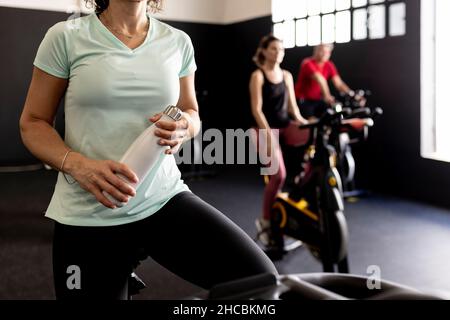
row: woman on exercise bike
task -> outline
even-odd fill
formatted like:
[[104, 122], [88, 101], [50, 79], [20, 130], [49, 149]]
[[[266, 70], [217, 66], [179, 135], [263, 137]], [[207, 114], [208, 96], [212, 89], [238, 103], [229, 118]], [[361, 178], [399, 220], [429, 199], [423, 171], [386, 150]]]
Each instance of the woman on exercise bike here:
[[[278, 169], [276, 173], [270, 176], [264, 191], [263, 208], [262, 217], [256, 220], [259, 240], [266, 246], [270, 246], [270, 229], [271, 207], [278, 191], [283, 187], [286, 177], [286, 171], [282, 151], [273, 131], [278, 130], [279, 138], [287, 145], [297, 146], [302, 145], [307, 141], [308, 130], [299, 130], [299, 126], [308, 122], [300, 114], [295, 97], [293, 77], [290, 72], [279, 67], [284, 57], [284, 49], [282, 41], [271, 34], [262, 38], [253, 59], [258, 68], [252, 73], [249, 86], [251, 102], [251, 109], [255, 124], [254, 141], [259, 153], [263, 153], [277, 163]], [[261, 135], [260, 130], [264, 130]]]

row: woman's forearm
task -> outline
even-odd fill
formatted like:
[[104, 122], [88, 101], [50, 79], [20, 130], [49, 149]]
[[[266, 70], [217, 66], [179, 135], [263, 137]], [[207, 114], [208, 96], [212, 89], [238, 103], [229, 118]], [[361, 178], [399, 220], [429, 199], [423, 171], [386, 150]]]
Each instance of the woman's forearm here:
[[29, 120], [25, 122], [21, 121], [20, 126], [20, 130], [23, 142], [28, 149], [35, 157], [59, 171], [61, 169], [61, 165], [65, 155], [70, 148], [66, 145], [61, 137], [55, 129], [48, 123], [42, 120]]
[[289, 107], [288, 112], [292, 118], [299, 120], [303, 120], [304, 119], [301, 115], [300, 111], [299, 111], [298, 107], [294, 107], [294, 105], [290, 104]]
[[331, 94], [330, 90], [326, 81], [327, 80], [322, 79], [319, 81], [320, 89], [321, 87], [322, 96], [325, 98], [330, 96]]
[[201, 125], [201, 123], [198, 111], [197, 111], [193, 109], [188, 109], [184, 111], [185, 114], [185, 118], [188, 123], [188, 135], [185, 140], [188, 140], [193, 138], [199, 133]]
[[262, 112], [260, 111], [256, 111], [258, 112], [253, 112], [253, 116], [257, 125], [259, 129], [263, 129], [270, 130], [270, 127], [266, 118]]
[[319, 85], [321, 90], [322, 96], [325, 99], [331, 96], [331, 93], [326, 79], [320, 74], [315, 74], [314, 73], [313, 78]]

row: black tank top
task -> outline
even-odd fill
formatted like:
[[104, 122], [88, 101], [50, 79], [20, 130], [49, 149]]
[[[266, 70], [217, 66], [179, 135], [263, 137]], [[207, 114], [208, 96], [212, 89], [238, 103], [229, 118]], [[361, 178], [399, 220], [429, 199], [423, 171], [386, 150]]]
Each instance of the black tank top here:
[[282, 82], [276, 84], [271, 82], [266, 76], [264, 70], [260, 69], [264, 76], [264, 83], [262, 89], [262, 95], [263, 101], [262, 110], [271, 128], [283, 128], [289, 125], [290, 120], [288, 112], [287, 101], [287, 91], [286, 86], [284, 78]]

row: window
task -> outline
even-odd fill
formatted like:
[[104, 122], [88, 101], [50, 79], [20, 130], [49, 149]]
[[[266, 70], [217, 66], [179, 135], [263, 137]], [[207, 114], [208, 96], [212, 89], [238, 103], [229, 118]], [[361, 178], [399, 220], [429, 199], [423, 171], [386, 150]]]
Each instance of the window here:
[[296, 21], [296, 46], [306, 46], [308, 43], [307, 22], [307, 20], [305, 19], [301, 19]]
[[422, 0], [421, 3], [421, 153], [423, 157], [437, 159], [450, 162], [450, 127], [447, 122], [450, 117], [450, 109], [448, 105], [448, 82], [447, 78], [450, 71], [450, 62], [447, 56], [450, 46], [448, 42], [448, 31], [450, 27], [450, 1], [446, 0]]
[[384, 5], [377, 5], [368, 7], [368, 14], [369, 20], [368, 18], [369, 39], [379, 39], [384, 38], [386, 34], [385, 27], [386, 22], [385, 15], [385, 10], [386, 10]]
[[367, 0], [352, 0], [352, 3], [353, 7], [357, 7], [366, 6], [367, 4]]
[[367, 29], [367, 9], [363, 8], [364, 9], [358, 9], [353, 11], [353, 39], [356, 40], [366, 39], [368, 34]]
[[349, 42], [351, 39], [351, 22], [350, 11], [346, 10], [348, 11], [343, 11], [336, 13], [336, 42], [338, 43], [342, 43]]
[[354, 40], [381, 39], [387, 36], [392, 37], [402, 36], [406, 34], [406, 1], [390, 0], [272, 0], [272, 15], [274, 35], [284, 40], [286, 48], [297, 46], [312, 46], [322, 43], [345, 43]]
[[351, 0], [336, 0], [336, 10], [339, 11], [350, 9], [351, 4]]
[[[331, 13], [335, 11], [335, 0], [322, 0], [321, 3], [321, 10], [322, 14], [324, 14]], [[320, 1], [319, 2], [320, 4]]]
[[294, 2], [291, 8], [295, 18], [304, 18], [308, 15], [308, 11], [307, 0], [297, 0], [299, 1], [294, 1]]
[[308, 15], [310, 16], [314, 16], [320, 14], [321, 10], [321, 1], [313, 0], [307, 0], [308, 6]]
[[335, 15], [333, 14], [328, 14], [323, 16], [322, 17], [322, 39], [321, 39], [323, 43], [334, 43], [335, 41]]
[[406, 22], [405, 18], [406, 14], [406, 7], [405, 3], [397, 3], [389, 6], [389, 35], [393, 37], [394, 36], [402, 36], [406, 34]]
[[311, 16], [307, 18], [308, 24], [307, 23], [308, 36], [308, 45], [313, 46], [317, 45], [321, 43], [321, 26], [320, 22], [321, 22], [320, 16]]

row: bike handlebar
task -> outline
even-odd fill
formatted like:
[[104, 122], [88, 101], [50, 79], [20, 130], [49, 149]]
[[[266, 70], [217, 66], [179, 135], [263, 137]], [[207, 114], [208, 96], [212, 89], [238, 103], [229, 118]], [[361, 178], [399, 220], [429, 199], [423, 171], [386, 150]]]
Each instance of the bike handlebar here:
[[329, 124], [334, 120], [338, 119], [343, 116], [346, 116], [351, 114], [351, 109], [349, 108], [343, 108], [342, 111], [337, 112], [333, 110], [329, 109], [327, 109], [322, 117], [316, 121], [313, 121], [306, 124], [302, 125], [299, 126], [300, 129], [304, 129], [317, 127]]

